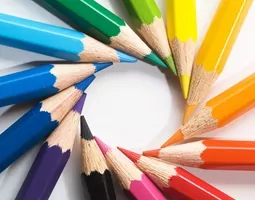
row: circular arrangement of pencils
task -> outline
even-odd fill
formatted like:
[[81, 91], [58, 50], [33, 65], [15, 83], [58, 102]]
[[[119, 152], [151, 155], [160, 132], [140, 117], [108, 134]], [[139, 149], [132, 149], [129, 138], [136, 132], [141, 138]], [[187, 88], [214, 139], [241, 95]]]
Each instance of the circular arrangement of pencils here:
[[[159, 8], [154, 0], [123, 0], [118, 2], [123, 5], [130, 17], [132, 28], [121, 18], [94, 0], [46, 0], [37, 2], [43, 8], [54, 11], [60, 19], [67, 20], [78, 30], [69, 29], [18, 17], [0, 13], [0, 44], [3, 45], [67, 60], [69, 64], [49, 64], [6, 75], [0, 77], [0, 107], [32, 101], [37, 101], [34, 106], [8, 128], [0, 134], [0, 174], [37, 144], [42, 143], [33, 163], [27, 174], [21, 187], [16, 196], [15, 200], [45, 200], [49, 199], [68, 161], [73, 149], [75, 138], [79, 136], [82, 164], [78, 173], [81, 177], [80, 183], [84, 188], [84, 199], [99, 200], [116, 200], [114, 182], [115, 178], [129, 200], [144, 200], [186, 199], [199, 200], [228, 200], [235, 199], [181, 167], [185, 166], [207, 170], [255, 170], [255, 141], [222, 140], [213, 138], [187, 142], [187, 140], [227, 125], [251, 110], [255, 107], [255, 71], [216, 96], [207, 101], [204, 107], [196, 112], [198, 106], [205, 98], [223, 70], [253, 1], [249, 0], [221, 0], [218, 8], [197, 54], [195, 52], [197, 33], [196, 0], [166, 0], [167, 15], [165, 23]], [[138, 59], [170, 72], [179, 79], [181, 92], [186, 104], [182, 125], [169, 139], [156, 149], [145, 149], [142, 155], [120, 147], [111, 147], [106, 144], [92, 132], [82, 112], [87, 95], [86, 90], [95, 78], [95, 74], [118, 62], [133, 63]]]

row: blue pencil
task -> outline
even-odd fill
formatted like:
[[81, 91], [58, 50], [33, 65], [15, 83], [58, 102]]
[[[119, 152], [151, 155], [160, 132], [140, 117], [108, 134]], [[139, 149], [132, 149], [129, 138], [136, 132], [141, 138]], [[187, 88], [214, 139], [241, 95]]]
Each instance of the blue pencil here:
[[19, 72], [0, 77], [0, 106], [4, 106], [8, 105], [15, 104], [37, 99], [41, 100], [43, 98], [53, 95], [72, 85], [109, 66], [113, 63], [97, 63], [95, 64], [77, 64], [47, 65], [43, 66]]
[[26, 178], [15, 200], [45, 200], [49, 198], [65, 166], [69, 159], [73, 146], [75, 138], [78, 132], [78, 127], [79, 119], [83, 106], [85, 100], [86, 94], [83, 94], [80, 99], [73, 108], [66, 116], [60, 124], [44, 143], [40, 149], [31, 168], [30, 169]]
[[78, 61], [85, 62], [135, 62], [136, 59], [99, 42], [91, 37], [77, 31], [56, 26], [43, 23], [21, 18], [0, 13], [0, 44], [9, 46], [25, 50], [47, 55], [67, 60], [78, 62]]
[[93, 75], [81, 82], [64, 90], [61, 92], [45, 100], [38, 103], [30, 110], [19, 119], [0, 135], [0, 173], [4, 170], [22, 155], [30, 149], [39, 142], [47, 137], [58, 125], [75, 104], [79, 100], [82, 95], [84, 90], [88, 87], [95, 77], [94, 75]]

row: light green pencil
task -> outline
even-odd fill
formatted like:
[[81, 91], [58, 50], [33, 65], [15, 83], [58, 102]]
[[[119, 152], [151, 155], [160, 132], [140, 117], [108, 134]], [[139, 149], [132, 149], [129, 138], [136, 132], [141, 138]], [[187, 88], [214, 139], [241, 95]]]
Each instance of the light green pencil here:
[[138, 32], [150, 46], [164, 61], [171, 69], [177, 75], [175, 66], [168, 41], [165, 27], [160, 10], [154, 0], [122, 0], [132, 20], [133, 24]]

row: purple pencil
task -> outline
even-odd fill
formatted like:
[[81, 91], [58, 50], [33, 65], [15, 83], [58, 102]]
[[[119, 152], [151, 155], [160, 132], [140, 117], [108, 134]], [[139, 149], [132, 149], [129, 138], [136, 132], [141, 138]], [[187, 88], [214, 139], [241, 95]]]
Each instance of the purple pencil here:
[[16, 200], [45, 200], [49, 198], [69, 158], [73, 147], [75, 137], [77, 133], [80, 116], [86, 96], [84, 93], [81, 98], [73, 108], [66, 116], [59, 126], [57, 128], [49, 137], [44, 143], [40, 149], [34, 162], [28, 173], [28, 174], [22, 186], [17, 195]]

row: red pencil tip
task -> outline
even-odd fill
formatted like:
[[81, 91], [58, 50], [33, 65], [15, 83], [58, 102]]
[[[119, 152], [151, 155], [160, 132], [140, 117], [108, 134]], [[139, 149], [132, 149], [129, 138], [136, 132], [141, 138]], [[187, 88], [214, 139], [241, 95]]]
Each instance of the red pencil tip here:
[[152, 150], [144, 151], [143, 154], [144, 156], [155, 157], [157, 158], [159, 154], [160, 150], [161, 149], [156, 149]]
[[140, 159], [141, 155], [138, 154], [134, 152], [121, 148], [122, 147], [117, 147], [124, 155], [128, 157], [131, 161], [135, 163]]

